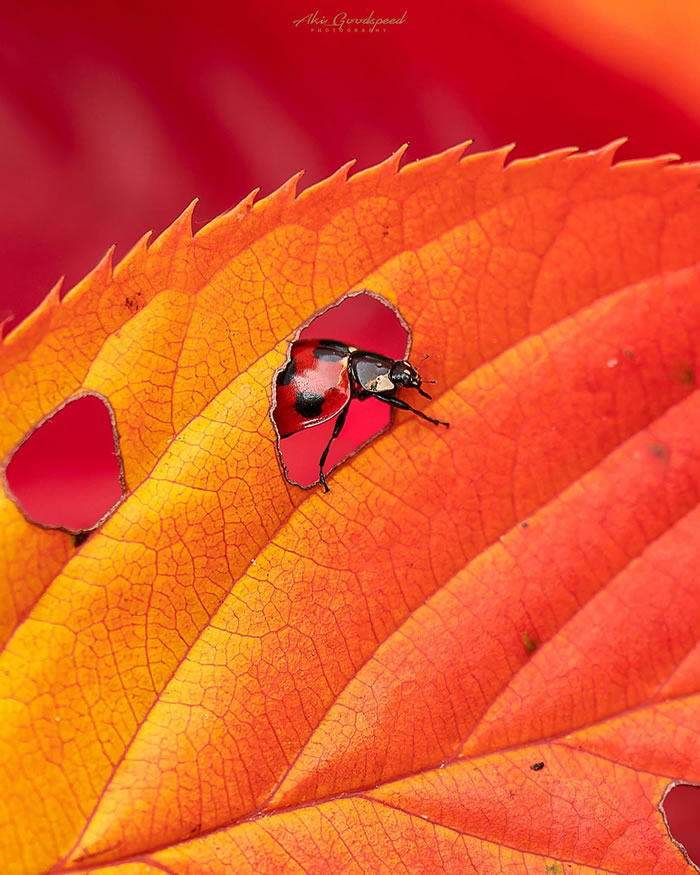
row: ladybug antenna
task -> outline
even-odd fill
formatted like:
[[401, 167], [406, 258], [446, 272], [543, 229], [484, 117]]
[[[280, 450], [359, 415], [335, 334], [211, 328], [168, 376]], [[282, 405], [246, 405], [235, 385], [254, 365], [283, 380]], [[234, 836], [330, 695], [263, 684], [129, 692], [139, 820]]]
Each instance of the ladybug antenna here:
[[[420, 386], [416, 387], [418, 391], [422, 396], [432, 400], [432, 396], [425, 392]], [[431, 357], [426, 353], [421, 361], [419, 365], [416, 366], [416, 372], [419, 372], [420, 367], [427, 358]], [[421, 378], [421, 383], [429, 383], [434, 384], [437, 382], [434, 380], [428, 380]]]
[[[421, 361], [415, 368], [417, 374], [420, 370], [420, 366], [424, 363], [423, 362], [430, 357], [429, 354], [426, 353]], [[434, 383], [437, 381], [433, 380], [428, 380], [422, 379], [422, 382], [429, 383]]]

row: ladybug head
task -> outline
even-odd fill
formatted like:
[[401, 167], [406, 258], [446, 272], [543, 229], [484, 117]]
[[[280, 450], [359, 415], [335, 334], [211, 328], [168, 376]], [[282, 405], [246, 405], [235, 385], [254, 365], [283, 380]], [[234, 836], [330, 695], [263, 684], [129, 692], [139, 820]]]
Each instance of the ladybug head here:
[[417, 370], [407, 360], [394, 361], [390, 373], [390, 379], [397, 387], [412, 388], [417, 389], [420, 394], [427, 398], [431, 398], [431, 396], [421, 388], [423, 380]]

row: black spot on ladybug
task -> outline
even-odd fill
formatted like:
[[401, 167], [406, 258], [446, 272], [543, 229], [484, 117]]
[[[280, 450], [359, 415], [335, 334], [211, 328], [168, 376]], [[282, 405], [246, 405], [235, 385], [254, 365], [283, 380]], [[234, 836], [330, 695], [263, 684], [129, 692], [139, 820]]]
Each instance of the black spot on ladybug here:
[[87, 539], [89, 535], [89, 531], [82, 531], [73, 535], [73, 543], [75, 548], [76, 548], [83, 544]]
[[543, 769], [546, 763], [542, 762], [538, 762], [531, 765], [530, 768], [533, 771], [539, 771]]
[[290, 384], [296, 374], [296, 359], [291, 358], [284, 369], [279, 374], [277, 380], [277, 386], [285, 386]]
[[299, 415], [306, 418], [315, 418], [321, 415], [324, 402], [324, 396], [318, 394], [306, 392], [299, 392], [295, 400], [295, 408]]

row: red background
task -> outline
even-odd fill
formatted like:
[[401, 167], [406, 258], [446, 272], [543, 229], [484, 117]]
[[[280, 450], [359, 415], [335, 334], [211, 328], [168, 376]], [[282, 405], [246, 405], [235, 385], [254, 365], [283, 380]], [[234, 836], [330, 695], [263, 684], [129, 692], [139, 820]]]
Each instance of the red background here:
[[[111, 243], [117, 243], [117, 260], [146, 230], [162, 231], [195, 195], [201, 199], [193, 220], [196, 229], [259, 186], [266, 195], [299, 169], [307, 170], [301, 188], [325, 177], [354, 157], [360, 169], [382, 160], [408, 140], [410, 161], [472, 138], [478, 150], [516, 141], [515, 157], [567, 146], [594, 148], [623, 135], [631, 138], [619, 153], [624, 159], [675, 151], [688, 161], [700, 159], [700, 135], [693, 119], [653, 90], [608, 69], [519, 18], [501, 2], [383, 2], [374, 14], [399, 15], [407, 10], [406, 22], [383, 33], [315, 33], [292, 22], [317, 8], [303, 0], [279, 0], [273, 4], [81, 3], [4, 3], [0, 49], [0, 295], [0, 319], [27, 315], [62, 274], [69, 288], [97, 263]], [[352, 3], [349, 14], [368, 14], [369, 6]], [[331, 16], [347, 4], [318, 8]]]
[[[195, 228], [236, 203], [256, 186], [266, 195], [300, 169], [307, 170], [301, 187], [322, 179], [354, 157], [360, 169], [382, 160], [404, 142], [410, 142], [407, 160], [424, 157], [472, 137], [478, 150], [516, 142], [515, 156], [527, 156], [563, 146], [596, 147], [624, 135], [631, 139], [620, 153], [626, 159], [672, 151], [687, 159], [700, 159], [700, 139], [695, 121], [654, 92], [607, 69], [522, 20], [500, 2], [418, 3], [407, 9], [406, 22], [383, 33], [314, 33], [292, 21], [314, 10], [303, 0], [278, 0], [274, 4], [42, 3], [24, 1], [5, 8], [0, 53], [0, 187], [5, 201], [0, 216], [0, 315], [26, 316], [62, 274], [68, 288], [94, 266], [113, 242], [119, 259], [147, 229], [159, 234], [196, 195]], [[390, 0], [386, 13], [402, 14], [405, 0]]]

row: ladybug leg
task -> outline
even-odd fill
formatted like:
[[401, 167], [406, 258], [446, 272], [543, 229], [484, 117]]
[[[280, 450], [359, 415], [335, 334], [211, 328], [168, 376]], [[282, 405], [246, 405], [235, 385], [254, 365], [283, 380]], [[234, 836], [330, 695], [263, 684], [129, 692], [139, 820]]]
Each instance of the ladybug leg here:
[[324, 488], [324, 492], [327, 493], [330, 491], [327, 485], [325, 476], [323, 470], [332, 442], [340, 433], [344, 425], [349, 407], [348, 404], [337, 418], [332, 434], [324, 451], [320, 459], [319, 466], [320, 471], [319, 482]]
[[412, 407], [402, 399], [393, 396], [375, 395], [374, 397], [390, 405], [401, 409], [410, 411], [427, 421], [437, 425], [441, 425], [449, 428], [449, 423], [432, 418]]

